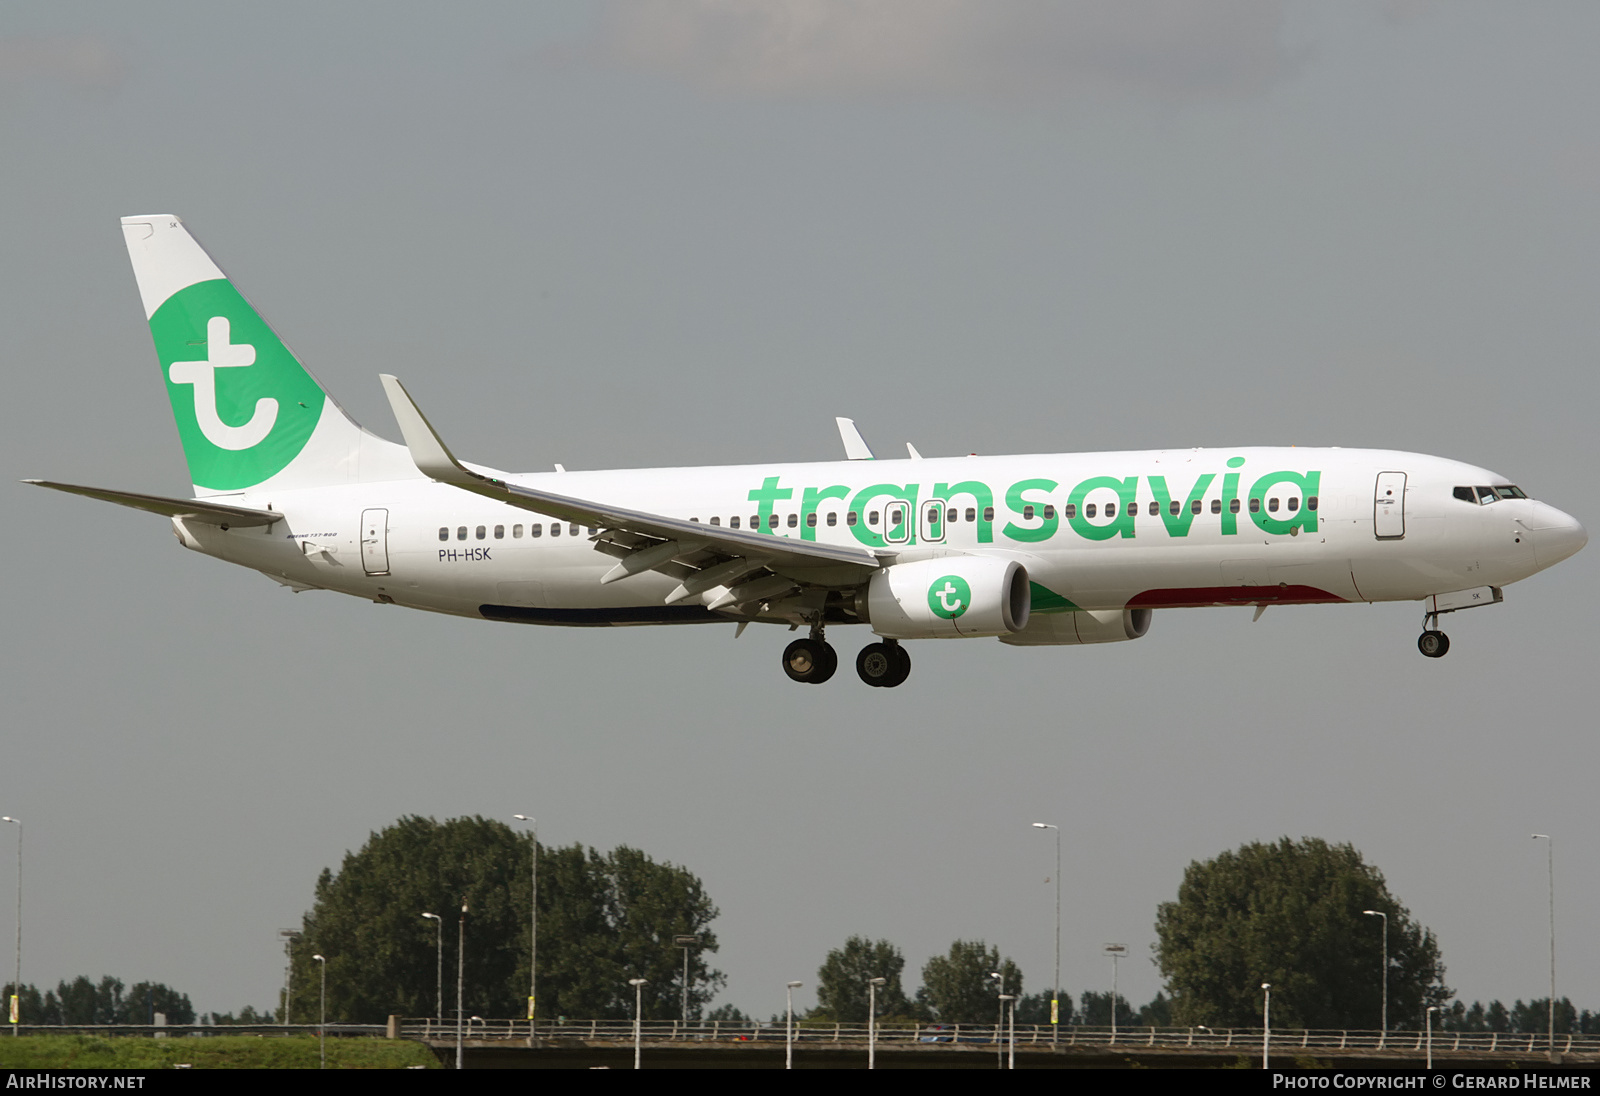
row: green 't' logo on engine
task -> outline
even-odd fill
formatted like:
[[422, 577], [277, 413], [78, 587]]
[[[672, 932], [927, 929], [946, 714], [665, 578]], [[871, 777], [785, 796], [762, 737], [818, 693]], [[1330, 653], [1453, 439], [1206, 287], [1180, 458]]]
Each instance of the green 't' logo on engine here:
[[971, 601], [970, 587], [966, 581], [959, 576], [954, 574], [941, 577], [932, 583], [928, 592], [928, 603], [931, 610], [936, 616], [947, 620], [957, 618], [967, 610]]

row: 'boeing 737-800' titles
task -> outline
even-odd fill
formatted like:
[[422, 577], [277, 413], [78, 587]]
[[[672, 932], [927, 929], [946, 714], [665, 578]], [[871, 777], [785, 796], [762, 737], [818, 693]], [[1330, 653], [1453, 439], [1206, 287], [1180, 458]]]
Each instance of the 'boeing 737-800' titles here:
[[860, 679], [881, 688], [902, 684], [912, 668], [904, 640], [990, 637], [1019, 647], [1122, 641], [1145, 636], [1156, 608], [1394, 601], [1423, 601], [1422, 654], [1440, 658], [1450, 645], [1437, 623], [1443, 614], [1502, 601], [1504, 587], [1575, 554], [1587, 541], [1580, 523], [1486, 468], [1400, 451], [1252, 447], [983, 457], [876, 459], [849, 418], [837, 422], [848, 459], [829, 463], [514, 474], [463, 462], [451, 452], [396, 377], [381, 377], [405, 444], [390, 443], [357, 425], [293, 355], [173, 215], [124, 217], [122, 227], [194, 485], [189, 499], [33, 480], [37, 484], [166, 515], [183, 546], [260, 571], [294, 590], [327, 589], [389, 604], [498, 621], [561, 625], [772, 623], [808, 631], [785, 647], [781, 665], [794, 681], [819, 684], [834, 675], [838, 657], [825, 635], [831, 626], [866, 624], [875, 635], [855, 659]]

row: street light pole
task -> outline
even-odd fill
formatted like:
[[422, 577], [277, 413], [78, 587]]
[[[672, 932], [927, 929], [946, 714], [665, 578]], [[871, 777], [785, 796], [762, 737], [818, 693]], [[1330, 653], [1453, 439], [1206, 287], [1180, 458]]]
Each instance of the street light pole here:
[[538, 846], [536, 822], [533, 817], [516, 813], [513, 818], [529, 823], [532, 842], [531, 896], [530, 946], [530, 984], [528, 1000], [527, 1016], [530, 1026], [530, 1038], [537, 1046], [536, 1017], [537, 930], [538, 888]]
[[1015, 1066], [1014, 1056], [1015, 1048], [1015, 995], [1002, 993], [1000, 997], [1003, 1014], [1009, 1005], [1009, 1021], [1007, 1045], [1008, 1047], [1006, 1068], [1014, 1070]]
[[22, 948], [22, 858], [23, 824], [20, 819], [9, 816], [2, 816], [0, 821], [17, 825], [16, 922], [15, 961], [13, 991], [9, 1004], [9, 1019], [12, 1026], [12, 1035], [17, 1036], [20, 1032], [20, 972]]
[[1113, 991], [1111, 999], [1111, 1044], [1115, 1045], [1117, 1034], [1117, 1007], [1118, 999], [1117, 960], [1128, 952], [1127, 946], [1119, 943], [1111, 943], [1104, 946], [1104, 952], [1111, 957], [1113, 966]]
[[636, 996], [634, 1022], [635, 1059], [634, 1064], [635, 1071], [641, 1069], [641, 1051], [642, 1033], [641, 1022], [642, 1000], [642, 987], [648, 980], [640, 978], [630, 979], [629, 984], [635, 988]]
[[1439, 1006], [1429, 1006], [1426, 1010], [1426, 1023], [1427, 1027], [1426, 1042], [1427, 1046], [1426, 1053], [1426, 1070], [1432, 1070], [1432, 1015], [1439, 1010]]
[[786, 1028], [786, 1069], [792, 1069], [792, 1056], [794, 1036], [792, 994], [794, 989], [800, 987], [803, 983], [799, 981], [791, 981], [787, 983]]
[[686, 1026], [688, 1022], [690, 977], [690, 949], [700, 943], [700, 937], [695, 934], [676, 934], [674, 938], [674, 946], [680, 947], [683, 951], [683, 970], [681, 996], [682, 1021]]
[[325, 1036], [326, 988], [326, 958], [320, 954], [315, 954], [311, 957], [320, 964], [320, 983], [319, 1012], [319, 1069], [326, 1069]]
[[437, 959], [436, 994], [436, 1019], [442, 1024], [442, 916], [433, 913], [425, 912], [420, 915], [426, 919], [430, 919], [436, 922], [436, 955]]
[[1269, 1068], [1270, 1024], [1270, 983], [1262, 983], [1261, 987], [1264, 992], [1263, 1035], [1262, 1067], [1264, 1071]]
[[868, 980], [869, 990], [869, 1070], [875, 1069], [875, 1019], [876, 1013], [875, 996], [877, 987], [886, 984], [886, 977], [876, 977]]
[[1556, 966], [1555, 961], [1554, 885], [1553, 862], [1553, 837], [1545, 834], [1532, 834], [1532, 839], [1546, 839], [1548, 851], [1550, 972], [1549, 1017], [1549, 1035], [1548, 1054], [1553, 1057], [1554, 1053], [1555, 981]]
[[464, 1010], [464, 951], [465, 923], [468, 910], [468, 902], [463, 897], [458, 930], [458, 959], [456, 1049], [456, 1069], [460, 1070], [464, 1069], [464, 1051], [463, 1032]]
[[1389, 968], [1387, 957], [1387, 914], [1381, 911], [1371, 910], [1363, 910], [1363, 915], [1379, 916], [1382, 920], [1382, 994], [1380, 1039], [1378, 1049], [1383, 1049], [1386, 1041], [1388, 1027], [1387, 1022], [1387, 989]]
[[1059, 826], [1041, 822], [1031, 824], [1036, 828], [1055, 831], [1056, 857], [1055, 886], [1056, 891], [1055, 920], [1055, 964], [1051, 1008], [1052, 1045], [1058, 1044], [1059, 1020], [1060, 960], [1061, 938], [1061, 834]]

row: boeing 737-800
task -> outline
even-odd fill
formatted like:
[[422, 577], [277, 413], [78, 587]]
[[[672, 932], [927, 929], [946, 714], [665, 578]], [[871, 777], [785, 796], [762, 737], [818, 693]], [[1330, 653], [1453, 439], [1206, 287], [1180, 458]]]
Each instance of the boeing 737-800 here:
[[911, 671], [903, 640], [990, 637], [1012, 645], [1065, 645], [1139, 639], [1159, 608], [1391, 601], [1423, 601], [1422, 654], [1439, 658], [1449, 649], [1439, 615], [1501, 601], [1503, 587], [1571, 556], [1587, 542], [1582, 525], [1491, 471], [1451, 460], [1397, 451], [1253, 447], [988, 457], [874, 459], [849, 419], [838, 420], [848, 460], [826, 463], [513, 474], [457, 460], [395, 377], [381, 378], [405, 444], [382, 440], [355, 423], [292, 354], [173, 215], [125, 217], [122, 227], [194, 485], [192, 499], [164, 497], [41, 481], [28, 482], [166, 515], [184, 547], [263, 572], [293, 590], [326, 589], [389, 604], [496, 621], [575, 626], [762, 622], [809, 629], [785, 648], [781, 665], [792, 680], [819, 684], [833, 676], [838, 659], [824, 632], [832, 625], [866, 624], [876, 636], [856, 657], [857, 674], [870, 686], [899, 686]]

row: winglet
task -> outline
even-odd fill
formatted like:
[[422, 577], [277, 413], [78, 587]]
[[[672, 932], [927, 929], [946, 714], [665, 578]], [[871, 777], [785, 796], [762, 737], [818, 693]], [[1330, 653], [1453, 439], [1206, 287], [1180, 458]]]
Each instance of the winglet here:
[[875, 458], [873, 452], [862, 437], [853, 420], [845, 417], [837, 417], [836, 422], [848, 460], [870, 460]]
[[412, 459], [419, 471], [431, 479], [459, 486], [475, 486], [487, 479], [468, 470], [456, 459], [395, 376], [380, 373], [380, 378]]

